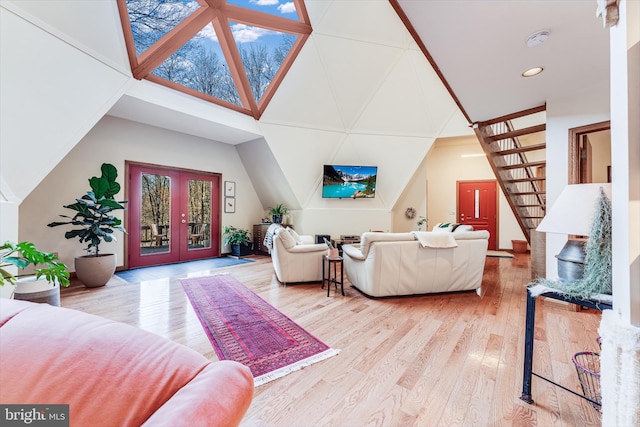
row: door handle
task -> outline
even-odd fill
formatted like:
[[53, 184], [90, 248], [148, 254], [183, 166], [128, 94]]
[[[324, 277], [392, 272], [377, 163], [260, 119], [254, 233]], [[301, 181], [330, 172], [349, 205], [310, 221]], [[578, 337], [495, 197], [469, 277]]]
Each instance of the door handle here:
[[183, 223], [186, 223], [186, 221], [187, 220], [183, 219], [182, 218], [181, 223], [185, 224]]

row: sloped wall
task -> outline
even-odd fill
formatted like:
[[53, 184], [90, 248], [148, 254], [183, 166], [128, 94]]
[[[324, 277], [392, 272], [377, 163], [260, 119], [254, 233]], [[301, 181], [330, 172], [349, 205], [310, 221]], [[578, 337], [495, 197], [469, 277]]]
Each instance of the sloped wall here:
[[64, 36], [10, 2], [4, 2], [0, 8], [0, 50], [2, 54], [0, 80], [2, 90], [0, 124], [1, 174], [6, 184], [20, 201], [24, 199], [33, 189], [93, 126], [115, 102], [125, 90], [129, 77], [79, 49]]

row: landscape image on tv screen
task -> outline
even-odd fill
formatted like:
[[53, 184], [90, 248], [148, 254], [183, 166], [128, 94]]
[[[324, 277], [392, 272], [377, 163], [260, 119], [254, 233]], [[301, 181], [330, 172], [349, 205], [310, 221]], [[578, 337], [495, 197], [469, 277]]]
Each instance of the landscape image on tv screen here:
[[353, 166], [331, 165], [324, 165], [322, 196], [324, 198], [371, 198], [375, 197], [377, 171], [377, 167], [373, 166]]

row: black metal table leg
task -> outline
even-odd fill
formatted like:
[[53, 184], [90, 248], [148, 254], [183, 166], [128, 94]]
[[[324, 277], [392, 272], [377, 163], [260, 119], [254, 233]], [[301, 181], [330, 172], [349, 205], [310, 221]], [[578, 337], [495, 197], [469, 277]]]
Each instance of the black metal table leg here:
[[536, 307], [536, 297], [531, 295], [529, 289], [527, 289], [526, 321], [525, 328], [524, 366], [523, 373], [523, 385], [522, 394], [520, 399], [528, 403], [533, 403], [531, 392], [532, 371], [533, 355], [534, 335], [535, 311]]
[[341, 282], [340, 280], [341, 287], [341, 291], [343, 296], [345, 296], [344, 287], [344, 265], [342, 261], [340, 262], [341, 268]]

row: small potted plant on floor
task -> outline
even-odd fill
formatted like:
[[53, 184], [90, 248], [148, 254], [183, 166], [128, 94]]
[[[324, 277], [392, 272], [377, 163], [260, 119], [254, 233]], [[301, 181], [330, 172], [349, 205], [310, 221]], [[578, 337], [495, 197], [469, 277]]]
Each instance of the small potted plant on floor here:
[[223, 234], [225, 236], [224, 245], [231, 245], [232, 255], [235, 256], [243, 256], [250, 255], [251, 251], [251, 236], [248, 230], [244, 229], [239, 229], [233, 226], [225, 226], [223, 230]]
[[272, 214], [272, 219], [273, 223], [282, 223], [283, 217], [285, 215], [288, 213], [288, 209], [284, 204], [280, 203], [281, 204], [278, 204], [274, 207], [270, 208], [269, 213], [271, 216]]
[[[14, 298], [36, 302], [44, 302], [54, 305], [60, 306], [60, 286], [69, 286], [69, 273], [66, 265], [58, 261], [57, 254], [39, 251], [33, 243], [27, 242], [15, 243], [7, 240], [0, 247], [0, 287], [7, 283], [15, 286]], [[35, 276], [31, 275], [19, 278], [4, 268], [12, 266], [22, 271], [29, 266], [35, 267]]]
[[114, 197], [120, 190], [120, 185], [116, 180], [118, 175], [115, 166], [105, 163], [101, 167], [102, 176], [89, 178], [90, 190], [74, 203], [63, 206], [76, 212], [72, 218], [66, 215], [59, 215], [70, 220], [62, 222], [53, 222], [47, 225], [53, 227], [69, 224], [78, 227], [65, 233], [66, 239], [79, 238], [80, 243], [88, 243], [87, 255], [75, 257], [75, 268], [78, 279], [87, 287], [95, 287], [104, 286], [114, 274], [116, 266], [116, 254], [103, 254], [99, 252], [99, 246], [102, 241], [108, 242], [115, 241], [114, 230], [126, 232], [122, 225], [122, 220], [114, 216], [112, 212], [118, 210], [124, 210], [127, 201], [116, 201]]

